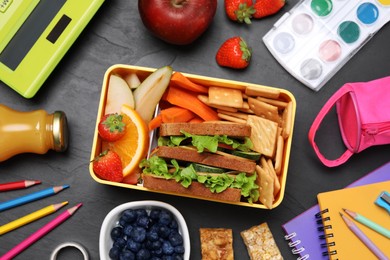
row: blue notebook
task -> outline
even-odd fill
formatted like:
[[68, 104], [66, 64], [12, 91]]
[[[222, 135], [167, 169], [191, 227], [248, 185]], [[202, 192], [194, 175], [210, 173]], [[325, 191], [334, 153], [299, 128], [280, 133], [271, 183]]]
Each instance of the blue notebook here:
[[[323, 255], [323, 252], [327, 252], [326, 242], [320, 238], [323, 233], [321, 229], [322, 219], [316, 218], [316, 214], [320, 212], [320, 206], [317, 204], [289, 221], [281, 226], [286, 234], [285, 238], [292, 249], [292, 253], [297, 256], [297, 260], [314, 259], [328, 259], [327, 254]], [[379, 182], [390, 180], [390, 162], [389, 162], [349, 185], [347, 187], [352, 187]]]

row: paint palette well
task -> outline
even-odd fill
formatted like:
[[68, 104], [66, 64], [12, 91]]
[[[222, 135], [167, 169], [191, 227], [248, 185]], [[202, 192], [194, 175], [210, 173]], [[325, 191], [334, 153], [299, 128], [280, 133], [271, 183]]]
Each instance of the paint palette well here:
[[317, 91], [367, 42], [372, 38], [374, 34], [390, 20], [390, 0], [362, 0], [358, 1], [338, 0], [305, 0], [300, 2], [276, 22], [273, 27], [263, 38], [264, 43], [272, 54], [287, 71], [304, 84], [313, 90]]

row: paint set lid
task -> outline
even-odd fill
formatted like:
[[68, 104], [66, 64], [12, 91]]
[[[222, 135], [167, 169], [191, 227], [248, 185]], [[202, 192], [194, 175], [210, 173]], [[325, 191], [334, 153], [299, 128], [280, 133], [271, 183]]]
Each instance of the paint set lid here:
[[308, 87], [317, 91], [381, 28], [390, 20], [390, 0], [362, 0], [358, 1], [336, 0], [306, 0], [300, 2], [278, 20], [273, 27], [263, 38], [264, 43], [273, 55], [287, 71]]

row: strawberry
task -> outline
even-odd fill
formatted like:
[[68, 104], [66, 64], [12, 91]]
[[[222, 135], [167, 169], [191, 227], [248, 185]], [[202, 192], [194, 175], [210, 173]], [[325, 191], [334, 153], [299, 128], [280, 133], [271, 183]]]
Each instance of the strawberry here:
[[116, 182], [121, 182], [123, 179], [122, 167], [122, 163], [120, 158], [118, 154], [114, 152], [109, 150], [106, 150], [101, 153], [92, 161], [94, 174], [95, 173], [99, 178], [106, 180]]
[[121, 138], [125, 133], [126, 126], [124, 122], [123, 121], [123, 116], [116, 113], [114, 114], [108, 114], [104, 115], [98, 125], [98, 132], [101, 138], [106, 141], [112, 142], [117, 140]]
[[278, 12], [285, 4], [285, 0], [256, 0], [255, 4], [254, 5], [255, 12], [253, 15], [254, 18], [261, 18], [272, 15]]
[[236, 69], [241, 69], [246, 68], [249, 64], [251, 57], [251, 49], [247, 45], [245, 41], [239, 36], [234, 37], [230, 38], [223, 43], [219, 49], [216, 55], [216, 59], [217, 63], [221, 66], [228, 67]]
[[240, 22], [241, 23], [245, 22], [247, 24], [251, 24], [251, 20], [250, 19], [255, 12], [255, 10], [252, 5], [252, 0], [225, 0], [225, 10], [227, 15], [231, 20]]

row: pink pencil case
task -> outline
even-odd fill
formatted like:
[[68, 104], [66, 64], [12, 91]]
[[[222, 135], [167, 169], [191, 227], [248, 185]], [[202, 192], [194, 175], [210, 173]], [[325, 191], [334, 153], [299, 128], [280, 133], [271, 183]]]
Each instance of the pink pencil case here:
[[[316, 154], [323, 164], [329, 167], [333, 167], [338, 166], [346, 162], [353, 154], [358, 153], [369, 147], [377, 145], [390, 144], [390, 76], [367, 82], [348, 83], [342, 86], [325, 104], [315, 119], [309, 131], [308, 138]], [[317, 131], [322, 121], [335, 104], [336, 106], [340, 131], [346, 150], [343, 154], [336, 159], [332, 160], [325, 158], [319, 149], [314, 139]]]

